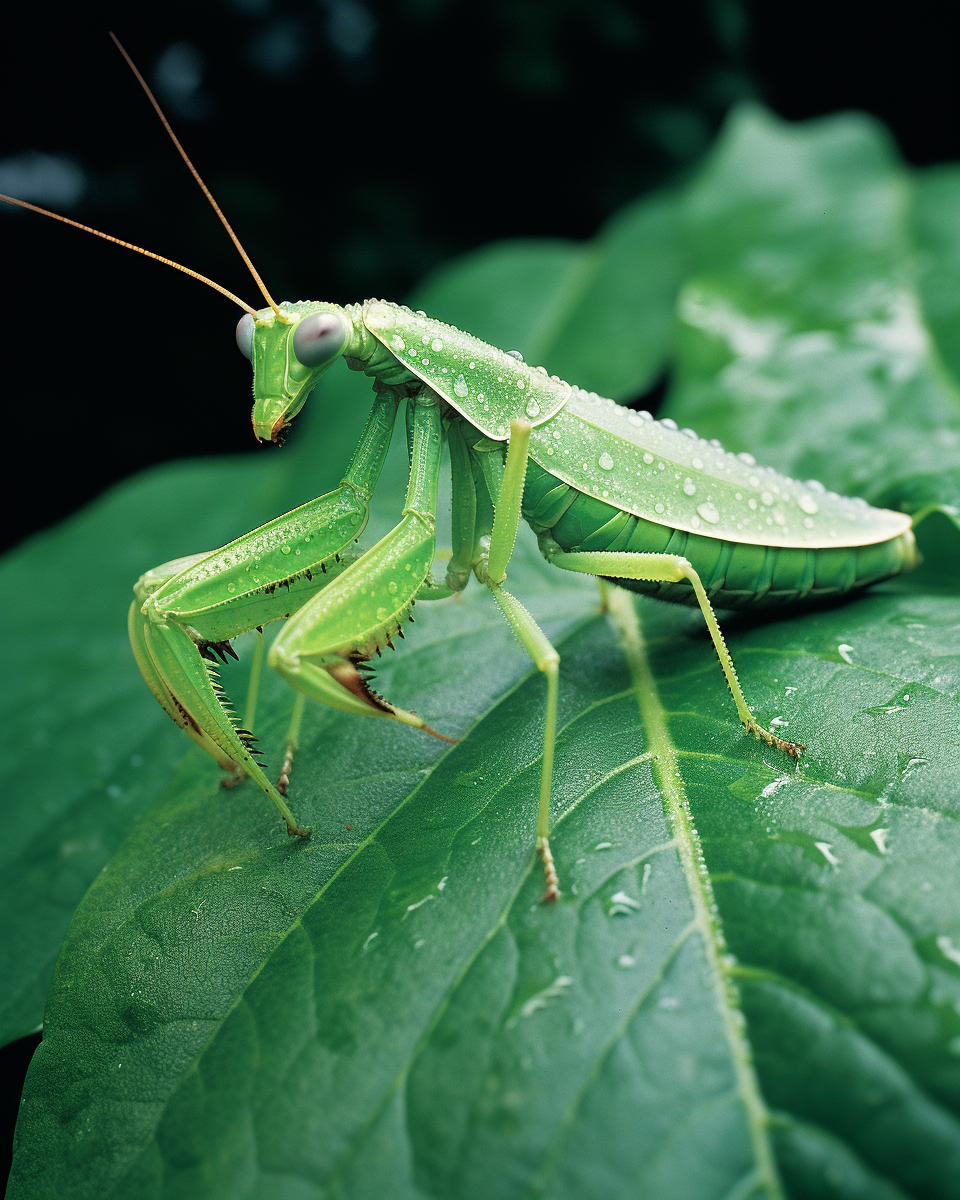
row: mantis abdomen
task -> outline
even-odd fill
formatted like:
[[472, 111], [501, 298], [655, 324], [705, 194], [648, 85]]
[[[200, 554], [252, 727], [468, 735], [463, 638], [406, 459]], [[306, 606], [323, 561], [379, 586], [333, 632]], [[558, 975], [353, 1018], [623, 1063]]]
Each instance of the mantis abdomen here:
[[[558, 481], [556, 477], [530, 460], [527, 471], [522, 515], [538, 534], [548, 536], [565, 552], [610, 551], [637, 553], [664, 553], [684, 557], [692, 564], [714, 604], [726, 608], [767, 606], [838, 596], [867, 586], [906, 570], [915, 563], [914, 538], [909, 530], [887, 541], [860, 547], [781, 547], [741, 543], [675, 529], [633, 515]], [[671, 601], [695, 606], [696, 599], [688, 583], [618, 580], [621, 587]]]

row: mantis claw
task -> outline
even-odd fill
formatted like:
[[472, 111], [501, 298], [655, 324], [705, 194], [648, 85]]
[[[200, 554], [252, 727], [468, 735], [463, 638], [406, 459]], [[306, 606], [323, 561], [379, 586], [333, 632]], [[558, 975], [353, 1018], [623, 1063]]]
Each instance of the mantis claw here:
[[554, 862], [548, 839], [544, 837], [537, 837], [536, 852], [543, 862], [546, 883], [545, 890], [539, 903], [554, 903], [560, 898], [561, 894], [558, 875]]
[[758, 740], [763, 740], [768, 746], [777, 748], [795, 760], [799, 760], [806, 748], [805, 744], [796, 743], [782, 739], [755, 723], [748, 727]]

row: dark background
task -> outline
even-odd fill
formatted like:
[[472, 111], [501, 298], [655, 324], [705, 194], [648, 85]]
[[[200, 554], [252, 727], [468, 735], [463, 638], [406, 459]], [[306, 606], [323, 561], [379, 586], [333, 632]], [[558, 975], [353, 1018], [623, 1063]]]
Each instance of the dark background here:
[[[449, 257], [496, 239], [522, 236], [588, 237], [621, 203], [693, 169], [733, 102], [756, 98], [791, 120], [852, 108], [872, 112], [889, 126], [907, 162], [921, 166], [960, 156], [956, 135], [956, 6], [917, 0], [911, 4], [769, 0], [391, 0], [198, 0], [142, 5], [90, 2], [7, 6], [2, 23], [0, 189], [157, 251], [212, 277], [258, 306], [255, 287], [106, 33], [113, 28], [147, 77], [190, 153], [277, 298], [358, 301], [372, 294], [400, 300], [427, 271]], [[239, 309], [185, 276], [52, 222], [1, 204], [3, 414], [11, 498], [4, 507], [4, 546], [67, 515], [118, 479], [168, 458], [254, 449], [249, 423], [250, 372], [232, 340]], [[4, 1051], [5, 1067], [22, 1075], [37, 1037]]]

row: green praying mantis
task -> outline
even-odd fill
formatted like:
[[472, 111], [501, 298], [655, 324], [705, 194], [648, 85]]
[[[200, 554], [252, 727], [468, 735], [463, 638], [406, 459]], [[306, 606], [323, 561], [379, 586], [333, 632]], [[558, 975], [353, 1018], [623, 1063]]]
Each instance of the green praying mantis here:
[[[749, 733], [796, 759], [805, 748], [759, 725], [747, 704], [712, 607], [753, 608], [845, 595], [912, 567], [917, 558], [910, 517], [787, 478], [667, 420], [623, 408], [438, 320], [381, 299], [355, 304], [274, 301], [177, 139], [139, 72], [120, 47], [175, 144], [236, 244], [268, 305], [258, 311], [216, 283], [174, 262], [22, 201], [1, 197], [167, 263], [215, 288], [246, 311], [237, 327], [237, 344], [253, 367], [253, 431], [258, 440], [279, 442], [319, 380], [339, 358], [373, 380], [374, 400], [364, 431], [338, 488], [213, 551], [175, 560], [146, 573], [137, 583], [128, 621], [133, 654], [149, 688], [170, 717], [229, 773], [225, 783], [251, 777], [274, 803], [291, 835], [307, 836], [285, 800], [306, 697], [350, 713], [401, 722], [452, 742], [372, 689], [370, 660], [403, 633], [418, 603], [460, 594], [473, 575], [489, 592], [547, 683], [536, 848], [545, 872], [544, 901], [556, 901], [561, 890], [549, 843], [550, 794], [556, 732], [559, 655], [529, 612], [505, 586], [521, 516], [532, 528], [548, 563], [662, 599], [700, 607], [741, 722]], [[252, 731], [240, 727], [219, 684], [215, 663], [233, 654], [232, 639], [282, 618], [285, 622], [266, 660], [297, 692], [281, 776], [274, 784], [258, 762]], [[405, 503], [392, 531], [361, 555], [355, 551], [403, 404], [411, 465]], [[448, 446], [452, 479], [452, 552], [442, 581], [435, 578], [437, 501], [443, 445]], [[259, 676], [261, 637], [253, 670]]]

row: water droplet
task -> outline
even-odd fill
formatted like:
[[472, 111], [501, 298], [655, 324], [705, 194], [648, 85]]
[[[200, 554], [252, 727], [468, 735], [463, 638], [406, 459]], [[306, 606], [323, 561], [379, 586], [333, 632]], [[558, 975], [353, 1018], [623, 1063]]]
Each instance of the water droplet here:
[[670, 418], [665, 418], [660, 421], [660, 424], [664, 427], [673, 430], [677, 430], [678, 428], [677, 423]]
[[603, 452], [598, 459], [598, 464], [600, 468], [607, 471], [612, 470], [614, 466], [614, 462], [611, 456], [607, 452]]
[[522, 353], [516, 350], [511, 350], [506, 352], [509, 356], [513, 357], [522, 363], [524, 360]]
[[516, 387], [522, 391], [526, 386], [526, 381], [522, 379], [518, 379], [516, 382]]
[[281, 547], [281, 553], [286, 555], [290, 554], [291, 550], [290, 545], [285, 545]]
[[458, 375], [453, 387], [453, 390], [456, 396], [463, 398], [469, 394], [468, 386], [462, 373]]
[[403, 338], [398, 335], [394, 337], [393, 342], [395, 349], [402, 351], [406, 349], [406, 344]]
[[690, 438], [695, 440], [699, 440], [699, 436], [693, 429], [689, 428], [683, 428], [680, 432], [684, 435]]
[[823, 484], [816, 480], [810, 479], [812, 480], [807, 480], [805, 486], [810, 490], [819, 493], [825, 493], [826, 490]]
[[528, 402], [525, 409], [526, 414], [531, 418], [535, 418], [540, 414], [541, 410], [539, 404], [535, 399], [531, 398]]
[[712, 524], [718, 523], [720, 519], [720, 515], [715, 505], [708, 501], [697, 506], [697, 511], [704, 520]]
[[635, 427], [640, 427], [643, 423], [642, 418], [636, 413], [630, 411], [627, 415], [627, 420], [629, 424]]
[[702, 470], [704, 465], [703, 461], [699, 458], [695, 457], [691, 460], [691, 464], [695, 470]]
[[417, 356], [418, 352], [416, 348], [411, 348], [407, 351], [408, 357], [414, 358]]
[[653, 464], [653, 455], [646, 451], [643, 455], [643, 461], [648, 465]]
[[388, 591], [393, 595], [397, 594], [398, 590], [398, 586], [396, 582], [392, 580], [388, 584]]
[[817, 503], [811, 498], [803, 495], [798, 501], [799, 506], [803, 512], [813, 515], [817, 513], [819, 510]]
[[750, 466], [756, 465], [756, 459], [750, 454], [746, 452], [737, 453], [737, 458], [741, 461]]
[[655, 512], [662, 515], [665, 511], [665, 507], [662, 502], [655, 505]]
[[443, 348], [443, 344], [442, 340], [438, 338], [434, 338], [430, 344], [432, 351], [436, 352], [440, 352]]
[[233, 583], [229, 583], [227, 586], [227, 591], [231, 593], [236, 592], [236, 585]]
[[773, 495], [769, 492], [763, 492], [761, 495], [761, 503], [767, 506], [772, 505], [773, 501]]
[[385, 621], [389, 615], [388, 609], [384, 607], [378, 607], [376, 611], [376, 616], [378, 621]]
[[684, 481], [683, 486], [683, 490], [686, 495], [690, 496], [694, 495], [696, 491], [696, 487], [691, 478], [687, 477]]
[[803, 519], [803, 526], [808, 529], [813, 529], [815, 522], [810, 518], [808, 517]]

